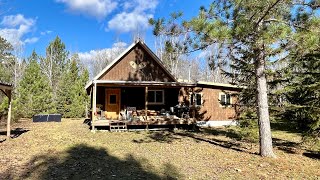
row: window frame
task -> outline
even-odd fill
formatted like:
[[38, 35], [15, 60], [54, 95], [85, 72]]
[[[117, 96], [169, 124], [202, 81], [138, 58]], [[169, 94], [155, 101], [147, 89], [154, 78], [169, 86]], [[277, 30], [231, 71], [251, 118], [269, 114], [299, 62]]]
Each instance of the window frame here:
[[[194, 105], [196, 107], [203, 106], [203, 93], [194, 93], [192, 94], [191, 95], [190, 99], [191, 105]], [[200, 102], [202, 104], [197, 104], [197, 101], [196, 96], [199, 95], [200, 95], [200, 99], [201, 97]]]
[[[231, 93], [223, 92], [219, 92], [219, 97], [218, 98], [220, 106], [221, 107], [231, 107], [232, 105], [232, 97]], [[223, 94], [225, 96], [225, 100], [226, 104], [222, 104], [221, 97]], [[227, 96], [231, 97], [229, 98], [230, 100], [229, 105], [227, 102], [227, 98], [228, 100]]]
[[[148, 97], [147, 101], [149, 105], [162, 105], [166, 102], [164, 102], [165, 97], [164, 97], [165, 95], [164, 90], [154, 89], [149, 89], [148, 92]], [[155, 102], [149, 102], [150, 91], [151, 91], [155, 92], [154, 94], [154, 98]], [[156, 93], [157, 92], [161, 92], [162, 94], [162, 98], [161, 102], [157, 102], [157, 98]]]

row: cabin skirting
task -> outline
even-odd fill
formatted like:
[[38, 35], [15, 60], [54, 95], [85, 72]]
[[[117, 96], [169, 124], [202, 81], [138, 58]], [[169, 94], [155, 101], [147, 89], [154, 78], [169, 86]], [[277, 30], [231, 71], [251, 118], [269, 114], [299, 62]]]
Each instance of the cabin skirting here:
[[235, 120], [218, 120], [220, 121], [214, 120], [210, 120], [208, 121], [197, 121], [197, 126], [204, 127], [210, 127], [225, 126], [231, 126], [229, 125], [233, 126], [238, 125], [238, 122]]

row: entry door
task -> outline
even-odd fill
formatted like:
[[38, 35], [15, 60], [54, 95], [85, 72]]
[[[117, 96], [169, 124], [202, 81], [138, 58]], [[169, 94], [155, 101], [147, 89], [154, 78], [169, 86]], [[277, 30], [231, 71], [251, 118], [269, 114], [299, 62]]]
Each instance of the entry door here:
[[107, 114], [107, 119], [111, 118], [112, 119], [118, 119], [120, 110], [120, 89], [106, 89], [106, 108], [105, 110], [107, 111], [106, 116]]

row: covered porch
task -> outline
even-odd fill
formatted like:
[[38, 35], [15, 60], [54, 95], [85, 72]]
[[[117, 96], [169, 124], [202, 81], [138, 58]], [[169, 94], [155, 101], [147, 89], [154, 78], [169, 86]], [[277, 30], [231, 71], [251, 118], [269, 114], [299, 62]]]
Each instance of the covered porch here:
[[[127, 129], [128, 126], [143, 126], [148, 129], [151, 126], [159, 126], [174, 125], [172, 126], [183, 124], [189, 125], [195, 123], [195, 119], [193, 113], [193, 109], [189, 101], [189, 94], [195, 86], [195, 84], [171, 82], [135, 81], [118, 81], [96, 80], [91, 83], [86, 90], [91, 97], [91, 122], [92, 130], [99, 126], [102, 127], [108, 127], [111, 131], [114, 126], [119, 129]], [[184, 90], [182, 89], [188, 89], [188, 92]]]

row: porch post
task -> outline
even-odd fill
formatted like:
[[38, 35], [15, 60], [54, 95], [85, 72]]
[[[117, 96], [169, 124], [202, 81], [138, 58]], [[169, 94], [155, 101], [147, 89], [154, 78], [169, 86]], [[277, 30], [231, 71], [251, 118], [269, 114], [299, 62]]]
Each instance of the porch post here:
[[148, 117], [147, 113], [148, 107], [148, 88], [146, 85], [145, 90], [145, 119], [147, 123], [146, 128], [147, 130], [148, 128], [148, 124], [147, 117]]
[[86, 100], [85, 113], [85, 118], [88, 119], [88, 102]]
[[8, 106], [8, 110], [7, 125], [7, 135], [8, 139], [10, 139], [11, 131], [11, 90], [8, 90], [7, 92], [8, 100], [9, 108]]
[[92, 121], [91, 126], [92, 124], [92, 129], [93, 133], [95, 131], [94, 122], [96, 119], [96, 102], [97, 90], [97, 86], [95, 81], [92, 83], [94, 83], [93, 86], [93, 91], [92, 106]]

